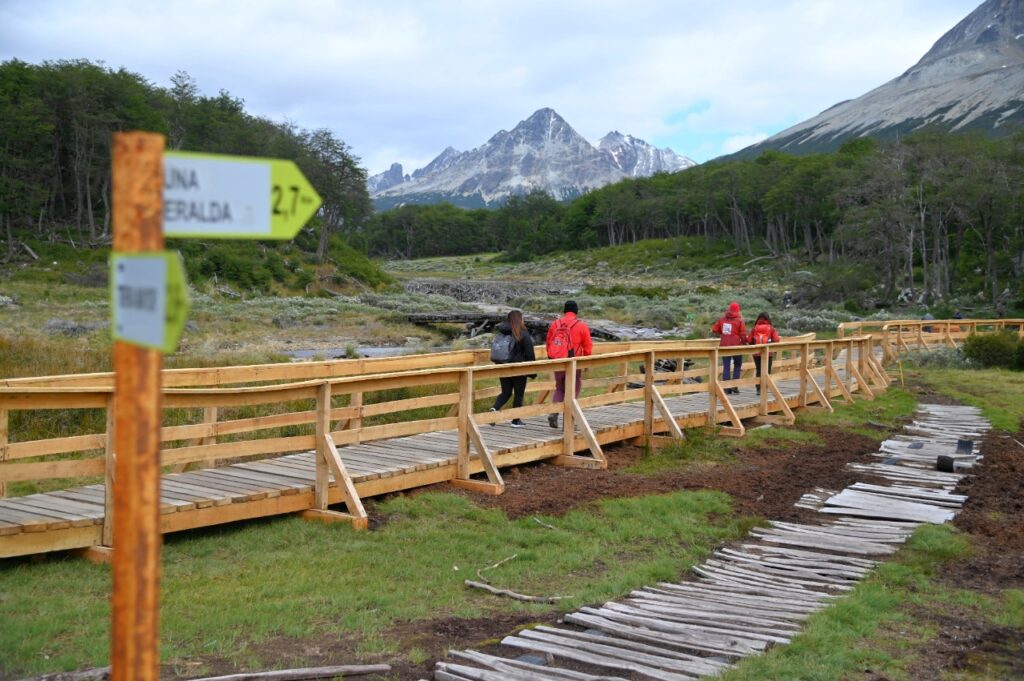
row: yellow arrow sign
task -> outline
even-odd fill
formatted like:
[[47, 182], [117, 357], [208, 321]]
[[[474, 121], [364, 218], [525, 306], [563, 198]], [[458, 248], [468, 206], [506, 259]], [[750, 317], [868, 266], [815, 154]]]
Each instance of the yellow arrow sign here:
[[321, 199], [293, 161], [187, 152], [164, 152], [164, 234], [168, 237], [206, 237], [244, 239], [291, 239], [314, 214], [321, 204]]
[[176, 250], [144, 253], [113, 253], [110, 258], [112, 327], [114, 339], [160, 350], [167, 353], [175, 351], [186, 322], [190, 306], [183, 263], [180, 255]]

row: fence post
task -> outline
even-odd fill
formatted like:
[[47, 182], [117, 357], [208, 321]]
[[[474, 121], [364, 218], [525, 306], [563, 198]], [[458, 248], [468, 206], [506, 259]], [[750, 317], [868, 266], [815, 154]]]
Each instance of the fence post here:
[[654, 351], [649, 351], [644, 354], [645, 381], [644, 388], [644, 439], [645, 444], [653, 434], [654, 408], [654, 400], [653, 396], [654, 382]]
[[768, 415], [768, 389], [767, 385], [769, 370], [769, 359], [770, 355], [767, 345], [759, 349], [760, 357], [761, 375], [758, 390], [760, 396], [759, 403], [759, 414], [763, 416]]
[[473, 368], [465, 368], [462, 373], [460, 379], [460, 397], [458, 415], [458, 434], [457, 479], [470, 479], [469, 455], [470, 445], [469, 420], [473, 410]]
[[356, 415], [350, 418], [348, 424], [349, 429], [356, 430], [361, 429], [361, 411], [363, 404], [363, 392], [361, 391], [350, 394], [349, 406], [356, 409]]
[[831, 388], [833, 364], [832, 355], [834, 348], [834, 344], [829, 341], [825, 354], [825, 368], [823, 386], [823, 392], [828, 399], [831, 399]]
[[[853, 368], [854, 364], [853, 359], [853, 353], [854, 345], [851, 339], [848, 343], [846, 363], [846, 383], [848, 391], [852, 393], [854, 389], [853, 385], [854, 379]], [[857, 387], [861, 388], [864, 386], [859, 386]]]
[[577, 366], [576, 361], [573, 357], [569, 362], [565, 377], [563, 409], [563, 456], [573, 456], [574, 450], [575, 429], [572, 405], [576, 398], [576, 380]]
[[800, 374], [799, 378], [800, 384], [800, 394], [798, 406], [802, 408], [807, 407], [807, 392], [808, 386], [807, 377], [809, 369], [809, 357], [810, 347], [809, 343], [805, 342], [800, 347], [801, 360], [800, 358]]
[[[6, 460], [8, 455], [9, 435], [9, 413], [7, 409], [0, 409], [0, 463]], [[0, 498], [6, 497], [7, 493], [7, 488], [6, 481], [0, 481]]]
[[331, 385], [329, 381], [325, 381], [320, 386], [317, 393], [316, 410], [316, 474], [314, 490], [314, 508], [320, 510], [327, 510], [329, 503], [329, 469], [327, 461], [327, 449], [326, 438], [330, 436], [331, 392]]
[[106, 438], [104, 455], [105, 459], [104, 492], [104, 514], [102, 534], [102, 546], [113, 547], [113, 525], [115, 490], [114, 491], [116, 462], [115, 456], [115, 419], [114, 396], [112, 393], [106, 403], [106, 423], [105, 428]]
[[718, 348], [710, 350], [709, 360], [708, 379], [708, 395], [709, 399], [708, 416], [708, 425], [713, 428], [717, 422], [717, 408], [718, 360]]
[[[218, 420], [219, 414], [218, 407], [204, 407], [203, 422], [206, 425], [215, 424]], [[217, 435], [207, 435], [200, 439], [200, 444], [204, 446], [217, 444]], [[216, 460], [206, 460], [200, 465], [204, 468], [214, 467]]]

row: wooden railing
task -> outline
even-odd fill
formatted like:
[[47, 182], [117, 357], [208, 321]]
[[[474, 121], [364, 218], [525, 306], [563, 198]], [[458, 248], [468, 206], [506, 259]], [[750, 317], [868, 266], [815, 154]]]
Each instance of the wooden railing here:
[[[671, 341], [598, 345], [594, 356], [508, 365], [485, 364], [486, 350], [376, 360], [352, 360], [348, 368], [337, 362], [208, 370], [171, 370], [163, 394], [163, 410], [198, 415], [199, 421], [161, 428], [161, 464], [171, 470], [222, 465], [236, 461], [315, 449], [318, 461], [315, 508], [326, 509], [328, 472], [343, 486], [348, 478], [337, 449], [369, 441], [448, 430], [458, 432], [457, 479], [465, 486], [501, 491], [501, 476], [478, 426], [500, 420], [559, 414], [563, 425], [561, 442], [551, 446], [557, 464], [603, 466], [602, 446], [583, 413], [586, 408], [643, 401], [643, 438], [664, 431], [681, 438], [682, 432], [664, 399], [697, 392], [707, 395], [707, 411], [699, 419], [712, 426], [725, 421], [725, 434], [742, 435], [745, 428], [725, 389], [760, 386], [759, 416], [793, 420], [792, 408], [816, 404], [830, 409], [830, 397], [837, 393], [849, 400], [855, 391], [870, 398], [886, 381], [871, 352], [871, 336], [817, 341], [810, 335], [767, 346], [718, 347], [718, 341]], [[0, 488], [14, 481], [67, 485], [104, 479], [109, 502], [112, 486], [112, 391], [108, 374], [92, 374], [89, 379], [78, 376], [10, 380], [0, 387]], [[8, 418], [13, 411], [80, 410], [101, 409], [108, 415], [104, 432], [22, 441], [18, 432], [8, 434]], [[498, 377], [583, 371], [583, 391], [578, 399], [569, 390], [563, 403], [553, 404], [548, 400], [554, 383], [549, 379], [530, 382], [531, 404], [494, 414], [487, 411]], [[755, 378], [749, 360], [740, 379], [727, 381], [720, 379], [720, 357], [760, 355], [766, 369], [770, 352], [777, 356], [772, 373]], [[231, 383], [278, 380], [308, 373], [313, 365], [329, 375], [287, 383], [180, 388], [181, 382]], [[233, 408], [269, 408], [273, 413], [223, 419]], [[796, 398], [784, 397], [777, 384], [788, 379], [800, 383]], [[359, 375], [357, 369], [367, 366], [401, 370]], [[676, 363], [673, 371], [655, 372], [665, 359]], [[469, 478], [480, 469], [488, 475], [486, 483]], [[350, 509], [361, 510], [357, 497], [346, 498]], [[845, 355], [841, 376], [834, 358]], [[591, 456], [575, 456], [586, 449]]]
[[940, 320], [901, 320], [850, 322], [840, 324], [838, 328], [838, 337], [843, 338], [847, 332], [863, 335], [870, 334], [876, 338], [878, 344], [883, 350], [885, 362], [893, 361], [899, 353], [920, 350], [927, 351], [939, 346], [956, 347], [972, 334], [995, 332], [1003, 330], [1013, 331], [1024, 337], [1024, 319], [962, 319]]

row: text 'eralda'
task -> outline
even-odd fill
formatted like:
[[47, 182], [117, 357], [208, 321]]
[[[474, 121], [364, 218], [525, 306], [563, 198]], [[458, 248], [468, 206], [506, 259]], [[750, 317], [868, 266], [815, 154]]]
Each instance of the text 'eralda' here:
[[[177, 199], [167, 200], [165, 197], [164, 210], [164, 221], [181, 222], [193, 222], [210, 223], [229, 222], [233, 220], [230, 203], [212, 200], [196, 201]], [[183, 169], [166, 167], [164, 186], [165, 192], [169, 190], [186, 191], [200, 191], [200, 185], [198, 175], [194, 169]]]

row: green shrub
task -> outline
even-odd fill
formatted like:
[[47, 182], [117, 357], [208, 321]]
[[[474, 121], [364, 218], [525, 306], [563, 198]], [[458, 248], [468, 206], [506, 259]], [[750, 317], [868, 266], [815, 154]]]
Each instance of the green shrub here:
[[1001, 331], [997, 333], [979, 334], [971, 334], [965, 341], [963, 347], [964, 355], [973, 362], [985, 368], [1020, 368], [1020, 359], [1022, 355], [1022, 345], [1016, 332], [1011, 331]]

